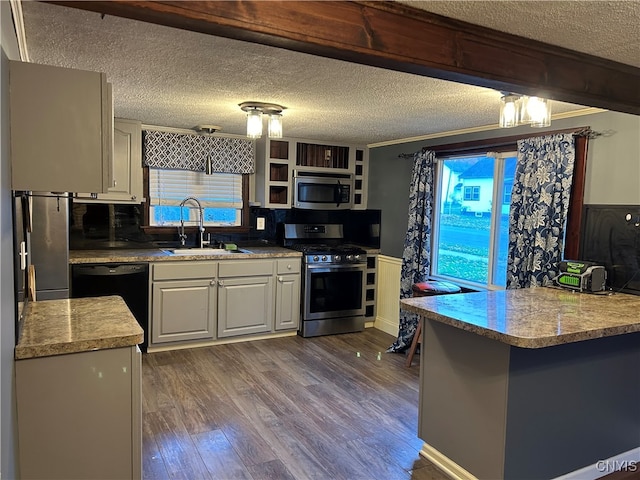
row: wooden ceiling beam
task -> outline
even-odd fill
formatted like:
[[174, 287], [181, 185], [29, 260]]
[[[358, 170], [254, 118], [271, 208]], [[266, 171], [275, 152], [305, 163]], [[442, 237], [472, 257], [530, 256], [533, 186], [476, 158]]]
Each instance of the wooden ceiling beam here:
[[264, 44], [341, 60], [521, 94], [536, 95], [560, 101], [640, 115], [640, 68], [619, 63], [459, 21], [393, 2], [343, 1], [163, 1], [112, 0], [108, 1], [53, 1], [49, 2], [198, 32]]

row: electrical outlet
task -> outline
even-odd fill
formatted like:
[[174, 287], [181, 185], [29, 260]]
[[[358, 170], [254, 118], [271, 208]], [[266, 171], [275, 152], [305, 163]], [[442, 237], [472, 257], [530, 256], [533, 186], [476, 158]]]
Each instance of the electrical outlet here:
[[265, 218], [263, 217], [257, 217], [256, 228], [258, 230], [265, 230]]

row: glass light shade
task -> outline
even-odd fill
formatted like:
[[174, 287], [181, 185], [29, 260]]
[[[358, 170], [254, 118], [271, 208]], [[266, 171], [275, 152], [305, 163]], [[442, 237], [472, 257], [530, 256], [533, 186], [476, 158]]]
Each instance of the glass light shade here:
[[548, 127], [551, 123], [551, 111], [550, 104], [547, 99], [536, 97], [527, 97], [526, 104], [523, 109], [523, 122], [528, 123], [533, 127]]
[[269, 115], [268, 134], [269, 138], [282, 138], [283, 134], [282, 115], [277, 113], [273, 113]]
[[500, 117], [499, 126], [503, 128], [509, 128], [518, 125], [520, 118], [520, 97], [516, 95], [506, 95], [501, 98]]
[[260, 138], [262, 135], [262, 112], [256, 109], [252, 109], [247, 111], [247, 138]]

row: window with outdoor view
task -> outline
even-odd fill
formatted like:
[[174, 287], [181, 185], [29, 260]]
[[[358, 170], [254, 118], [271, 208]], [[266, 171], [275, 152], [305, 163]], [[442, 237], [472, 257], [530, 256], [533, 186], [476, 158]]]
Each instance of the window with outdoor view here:
[[170, 170], [149, 168], [149, 212], [150, 224], [156, 226], [175, 226], [180, 225], [181, 215], [187, 225], [197, 225], [199, 218], [198, 208], [195, 202], [188, 202], [181, 208], [180, 203], [186, 198], [191, 196], [197, 198], [203, 207], [204, 215], [204, 224], [208, 226], [240, 226], [242, 221], [243, 196], [242, 175], [238, 174], [215, 173], [209, 176], [203, 173], [184, 170]]
[[506, 287], [506, 274], [508, 239], [508, 221], [512, 187], [516, 163], [516, 152], [485, 155], [448, 157], [438, 160], [438, 185], [434, 215], [432, 262], [432, 276], [461, 281], [473, 285], [493, 287]]

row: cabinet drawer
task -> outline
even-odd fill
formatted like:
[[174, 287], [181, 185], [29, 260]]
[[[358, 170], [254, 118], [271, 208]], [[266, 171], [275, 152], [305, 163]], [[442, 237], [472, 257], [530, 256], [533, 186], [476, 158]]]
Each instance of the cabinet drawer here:
[[249, 276], [260, 275], [273, 275], [273, 261], [271, 260], [258, 261], [252, 260], [245, 261], [241, 260], [235, 260], [237, 261], [221, 262], [219, 265], [219, 277], [226, 277]]
[[153, 264], [153, 269], [152, 278], [154, 281], [163, 280], [189, 279], [212, 278], [216, 277], [216, 272], [217, 262], [168, 262], [164, 263], [157, 263]]
[[289, 258], [277, 260], [277, 274], [300, 273], [301, 263], [300, 258]]

